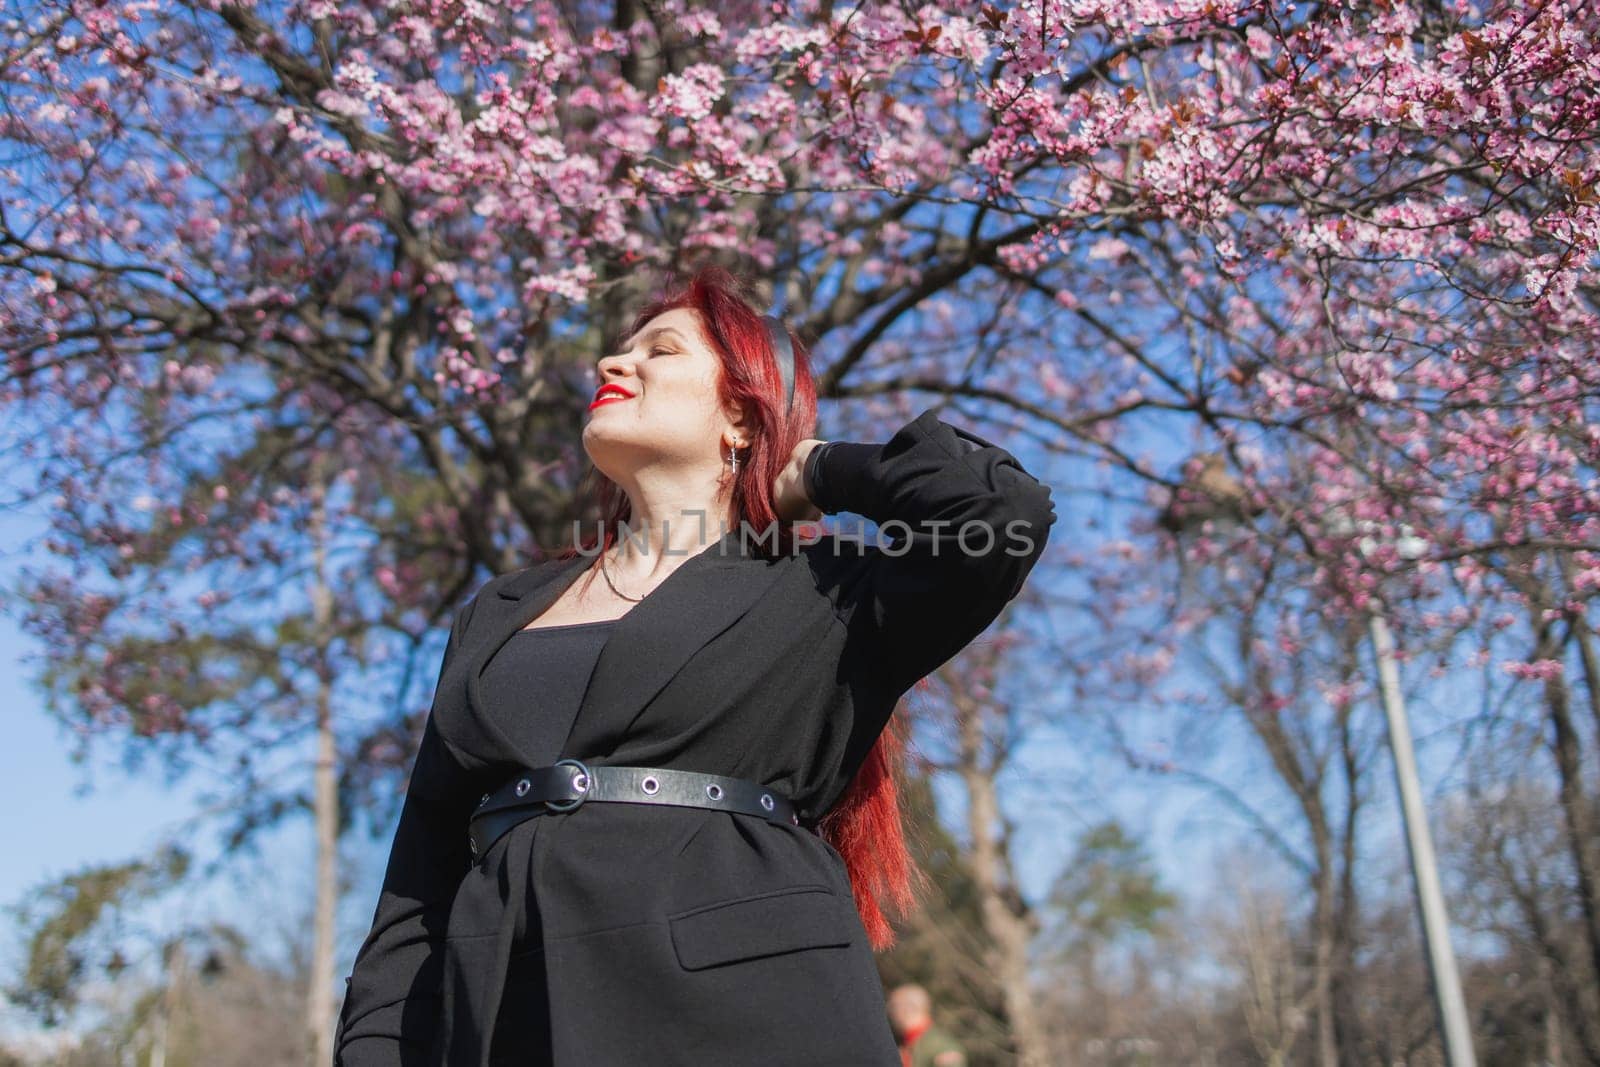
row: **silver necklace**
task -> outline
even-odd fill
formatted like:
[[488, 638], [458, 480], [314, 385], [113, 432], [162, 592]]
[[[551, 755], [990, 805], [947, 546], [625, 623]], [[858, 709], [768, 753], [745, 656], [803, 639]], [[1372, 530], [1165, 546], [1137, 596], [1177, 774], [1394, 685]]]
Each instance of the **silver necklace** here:
[[634, 597], [624, 593], [619, 589], [612, 579], [606, 566], [605, 552], [602, 552], [600, 559], [600, 568], [603, 576], [614, 594], [628, 601], [636, 603], [642, 601], [643, 597]]

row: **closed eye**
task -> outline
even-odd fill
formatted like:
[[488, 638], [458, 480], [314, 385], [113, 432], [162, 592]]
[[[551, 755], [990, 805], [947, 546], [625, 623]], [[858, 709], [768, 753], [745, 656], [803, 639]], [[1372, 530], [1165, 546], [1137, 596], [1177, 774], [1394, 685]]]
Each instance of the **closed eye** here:
[[[650, 348], [649, 355], [652, 357], [659, 355], [665, 355], [672, 354], [676, 351], [669, 346], [657, 345]], [[591, 369], [597, 377], [601, 375], [601, 371], [600, 362], [609, 357], [601, 357], [601, 359], [592, 365]]]

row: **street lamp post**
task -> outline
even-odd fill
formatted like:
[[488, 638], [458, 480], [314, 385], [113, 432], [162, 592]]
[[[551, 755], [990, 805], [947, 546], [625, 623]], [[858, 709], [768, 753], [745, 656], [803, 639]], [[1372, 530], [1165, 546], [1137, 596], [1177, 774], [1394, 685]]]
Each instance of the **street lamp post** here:
[[[1380, 600], [1368, 612], [1368, 623], [1394, 766], [1415, 893], [1425, 941], [1430, 978], [1440, 1022], [1441, 1035], [1448, 1067], [1477, 1067], [1464, 997], [1449, 932], [1449, 922], [1427, 819], [1405, 703], [1401, 690], [1392, 637]], [[1407, 529], [1395, 546], [1402, 558], [1417, 559], [1426, 549], [1426, 544]], [[1364, 557], [1369, 554], [1375, 543], [1364, 537], [1359, 545]]]

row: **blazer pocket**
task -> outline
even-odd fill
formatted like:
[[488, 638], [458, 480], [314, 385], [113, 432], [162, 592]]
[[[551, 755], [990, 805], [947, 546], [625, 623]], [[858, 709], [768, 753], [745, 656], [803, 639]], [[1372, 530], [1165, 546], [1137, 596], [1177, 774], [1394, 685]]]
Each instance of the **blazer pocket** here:
[[842, 911], [838, 896], [826, 886], [800, 886], [770, 893], [712, 904], [669, 916], [671, 936], [679, 962], [688, 971], [811, 948], [850, 945], [854, 931]]

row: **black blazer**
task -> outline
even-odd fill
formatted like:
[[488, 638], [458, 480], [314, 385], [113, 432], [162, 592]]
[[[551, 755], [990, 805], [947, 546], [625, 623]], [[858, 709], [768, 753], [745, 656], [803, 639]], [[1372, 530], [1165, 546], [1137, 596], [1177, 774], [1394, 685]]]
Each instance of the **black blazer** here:
[[[840, 852], [811, 830], [744, 815], [692, 808], [600, 803], [529, 818], [473, 860], [465, 825], [478, 800], [526, 761], [483, 708], [479, 676], [494, 651], [552, 604], [592, 559], [548, 560], [489, 580], [454, 619], [370, 933], [357, 954], [339, 1021], [335, 1062], [350, 1067], [427, 1064], [486, 1065], [512, 943], [520, 930], [542, 938], [546, 986], [507, 998], [505, 1011], [549, 1011], [549, 1064], [578, 1067], [639, 1064], [898, 1065], [883, 993]], [[603, 650], [561, 755], [601, 764], [670, 767], [753, 779], [791, 796], [808, 825], [838, 801], [903, 693], [979, 635], [1019, 591], [1056, 518], [1049, 492], [1004, 449], [937, 419], [930, 408], [878, 444], [834, 442], [818, 460], [815, 503], [825, 512], [864, 515], [883, 528], [881, 540], [848, 527], [792, 554], [774, 554], [736, 530], [689, 558], [619, 620]]]

